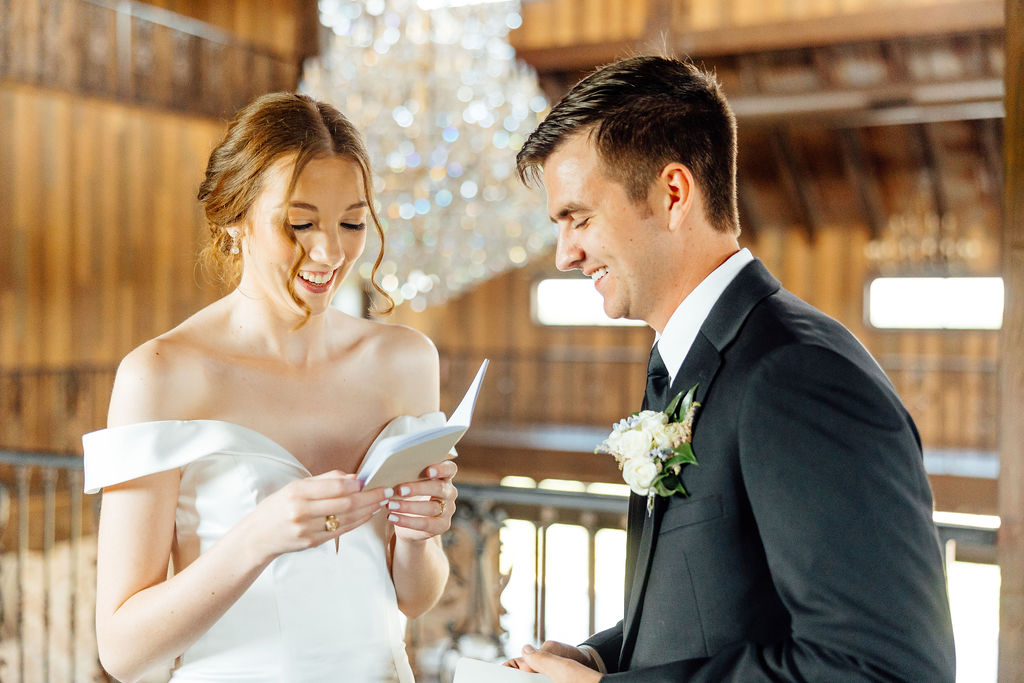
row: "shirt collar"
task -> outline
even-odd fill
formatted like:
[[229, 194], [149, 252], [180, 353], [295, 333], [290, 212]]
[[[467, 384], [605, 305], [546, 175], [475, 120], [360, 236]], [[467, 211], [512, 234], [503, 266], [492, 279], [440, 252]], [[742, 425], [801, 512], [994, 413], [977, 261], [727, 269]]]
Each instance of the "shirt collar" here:
[[662, 334], [656, 336], [655, 342], [673, 382], [701, 327], [714, 305], [731, 282], [744, 266], [754, 260], [749, 249], [743, 248], [734, 254], [707, 276], [679, 305], [668, 321]]

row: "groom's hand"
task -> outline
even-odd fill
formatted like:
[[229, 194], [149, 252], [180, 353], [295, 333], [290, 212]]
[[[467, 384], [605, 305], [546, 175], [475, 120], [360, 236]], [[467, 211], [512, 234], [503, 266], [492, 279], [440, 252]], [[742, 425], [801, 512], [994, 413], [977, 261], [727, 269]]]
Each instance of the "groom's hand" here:
[[595, 683], [600, 680], [602, 675], [594, 669], [594, 663], [589, 654], [579, 648], [555, 641], [545, 641], [539, 651], [528, 644], [523, 647], [523, 655], [510, 661], [505, 664], [529, 672], [544, 673], [556, 683]]

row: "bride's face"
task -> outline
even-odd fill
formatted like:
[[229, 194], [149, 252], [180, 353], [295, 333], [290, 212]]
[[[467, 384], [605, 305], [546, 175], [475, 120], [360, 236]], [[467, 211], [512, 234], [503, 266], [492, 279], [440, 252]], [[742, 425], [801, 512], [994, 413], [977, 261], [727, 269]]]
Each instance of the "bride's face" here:
[[[276, 161], [264, 176], [262, 188], [248, 214], [242, 238], [243, 271], [239, 289], [248, 296], [264, 298], [299, 316], [303, 314], [288, 292], [289, 280], [296, 295], [309, 306], [313, 315], [324, 312], [341, 283], [363, 252], [369, 215], [360, 167], [352, 160], [339, 157], [319, 158], [309, 161], [299, 176], [291, 196], [287, 201], [285, 196], [295, 157], [289, 156]], [[290, 272], [295, 256], [294, 248], [284, 230], [290, 230], [305, 252], [298, 274], [292, 279]]]

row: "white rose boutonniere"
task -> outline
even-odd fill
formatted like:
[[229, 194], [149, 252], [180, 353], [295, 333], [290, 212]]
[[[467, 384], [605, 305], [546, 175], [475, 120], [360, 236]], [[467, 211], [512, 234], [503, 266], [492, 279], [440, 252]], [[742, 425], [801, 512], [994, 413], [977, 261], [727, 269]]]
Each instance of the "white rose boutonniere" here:
[[684, 465], [697, 463], [691, 444], [694, 416], [700, 404], [693, 400], [697, 388], [695, 384], [685, 395], [681, 391], [670, 403], [664, 412], [646, 410], [632, 415], [614, 424], [612, 433], [595, 449], [595, 453], [605, 453], [613, 455], [623, 473], [623, 478], [634, 493], [647, 497], [648, 515], [653, 509], [655, 495], [666, 497], [678, 494], [689, 496], [682, 483], [681, 474]]

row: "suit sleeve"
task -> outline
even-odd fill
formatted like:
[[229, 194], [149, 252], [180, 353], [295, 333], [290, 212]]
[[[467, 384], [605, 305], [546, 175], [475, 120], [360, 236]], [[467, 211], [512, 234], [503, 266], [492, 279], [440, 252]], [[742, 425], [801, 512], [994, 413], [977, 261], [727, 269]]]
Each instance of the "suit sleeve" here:
[[869, 681], [954, 681], [955, 673], [952, 632], [941, 555], [932, 517], [932, 502], [915, 427], [882, 372], [821, 347], [792, 345], [779, 348], [758, 362], [743, 392], [736, 425], [743, 483], [760, 535], [775, 588], [791, 617], [790, 637], [771, 643], [737, 642], [704, 660], [679, 662], [608, 676], [609, 681]]
[[582, 644], [593, 648], [600, 656], [608, 672], [615, 672], [618, 663], [623, 640], [623, 623], [621, 619], [616, 625], [593, 635]]

